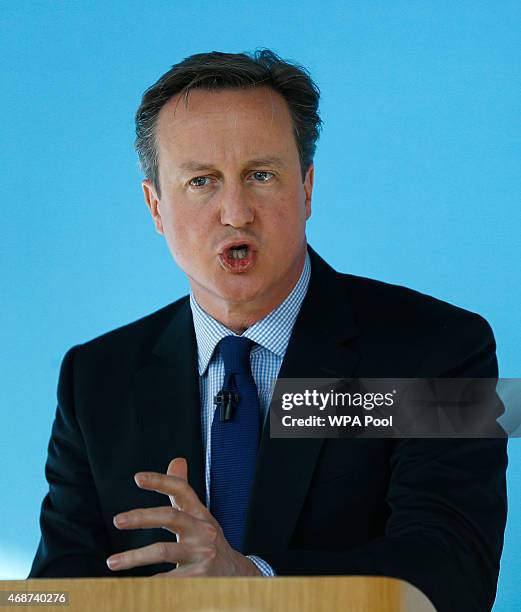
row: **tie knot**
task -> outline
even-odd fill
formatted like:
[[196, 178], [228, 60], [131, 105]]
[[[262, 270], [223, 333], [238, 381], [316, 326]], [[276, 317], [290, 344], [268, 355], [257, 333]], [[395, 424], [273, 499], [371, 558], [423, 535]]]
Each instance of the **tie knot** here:
[[226, 336], [220, 341], [219, 345], [225, 368], [225, 374], [240, 374], [242, 373], [251, 374], [250, 355], [251, 348], [254, 344], [253, 340], [240, 336]]

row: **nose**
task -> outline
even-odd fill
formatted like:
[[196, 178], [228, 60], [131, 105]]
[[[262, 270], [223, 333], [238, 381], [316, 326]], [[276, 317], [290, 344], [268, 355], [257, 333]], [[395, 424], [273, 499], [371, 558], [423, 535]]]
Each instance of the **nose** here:
[[231, 226], [235, 228], [240, 228], [252, 223], [255, 217], [253, 205], [249, 200], [242, 185], [238, 184], [233, 184], [222, 190], [221, 194], [220, 209], [221, 224]]

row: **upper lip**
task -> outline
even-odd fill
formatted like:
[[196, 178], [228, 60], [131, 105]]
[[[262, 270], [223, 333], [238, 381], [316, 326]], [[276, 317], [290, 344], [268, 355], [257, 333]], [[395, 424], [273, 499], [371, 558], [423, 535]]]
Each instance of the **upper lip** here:
[[250, 249], [255, 250], [255, 242], [251, 238], [243, 237], [245, 238], [238, 237], [236, 238], [227, 240], [220, 245], [218, 251], [219, 255], [224, 254], [228, 249], [245, 245]]

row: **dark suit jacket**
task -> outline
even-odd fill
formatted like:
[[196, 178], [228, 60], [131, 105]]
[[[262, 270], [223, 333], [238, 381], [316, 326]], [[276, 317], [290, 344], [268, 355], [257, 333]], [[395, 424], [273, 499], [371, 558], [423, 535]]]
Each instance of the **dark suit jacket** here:
[[[246, 551], [266, 559], [279, 575], [340, 574], [383, 575], [407, 579], [427, 594], [438, 609], [453, 612], [488, 610], [494, 601], [506, 516], [505, 472], [507, 461], [505, 439], [347, 439], [270, 439], [268, 426], [262, 436], [246, 529]], [[165, 530], [118, 531], [112, 524], [113, 515], [133, 508], [169, 505], [167, 496], [138, 489], [132, 478], [140, 470], [164, 471], [172, 457], [182, 456], [188, 459], [190, 484], [204, 502], [204, 458], [201, 437], [196, 340], [187, 296], [153, 314], [68, 351], [60, 373], [57, 410], [45, 469], [50, 488], [41, 508], [42, 536], [30, 576], [82, 576], [149, 575], [172, 566], [151, 566], [114, 574], [107, 569], [104, 561], [109, 554], [176, 538]], [[490, 327], [482, 317], [405, 288], [336, 272], [310, 249], [312, 271], [309, 289], [296, 322], [279, 376], [285, 377], [497, 377], [494, 339]]]

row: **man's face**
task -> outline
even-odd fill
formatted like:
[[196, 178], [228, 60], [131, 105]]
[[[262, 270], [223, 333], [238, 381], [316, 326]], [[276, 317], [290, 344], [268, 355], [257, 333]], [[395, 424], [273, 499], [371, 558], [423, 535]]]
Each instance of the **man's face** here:
[[160, 199], [148, 180], [143, 183], [144, 193], [158, 232], [164, 235], [175, 260], [188, 277], [195, 296], [201, 306], [211, 314], [241, 310], [246, 313], [270, 311], [288, 295], [300, 275], [306, 251], [305, 224], [311, 213], [311, 198], [314, 168], [309, 169], [303, 183], [290, 112], [283, 96], [268, 88], [262, 87], [256, 89], [211, 91], [195, 89], [190, 92], [188, 103], [176, 96], [163, 107], [159, 115], [156, 132], [159, 161]]

